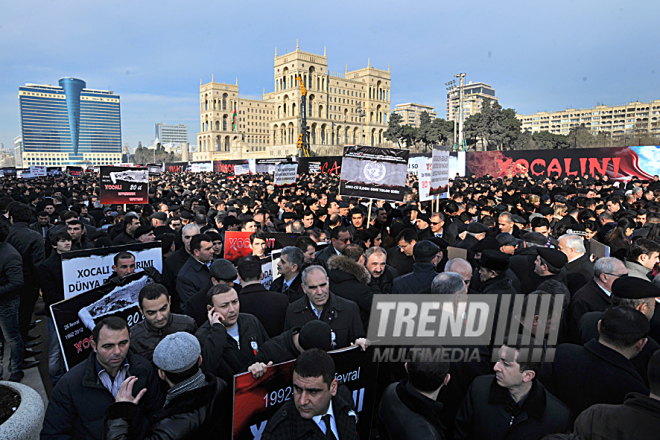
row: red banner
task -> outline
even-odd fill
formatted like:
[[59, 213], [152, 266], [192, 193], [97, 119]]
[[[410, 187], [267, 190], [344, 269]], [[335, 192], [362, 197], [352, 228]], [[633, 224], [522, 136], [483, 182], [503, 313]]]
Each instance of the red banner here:
[[466, 152], [466, 175], [474, 174], [478, 177], [490, 175], [496, 178], [501, 177], [512, 177], [516, 175], [528, 175], [532, 177], [547, 177], [558, 176], [562, 177], [581, 176], [603, 176], [607, 175], [609, 179], [617, 181], [628, 181], [635, 177], [644, 180], [651, 180], [658, 172], [658, 162], [656, 156], [660, 150], [659, 146], [644, 146], [640, 147], [625, 147], [582, 149], [535, 150], [492, 151]]
[[250, 255], [252, 251], [249, 238], [252, 232], [228, 231], [225, 234], [224, 258], [232, 262], [235, 262], [242, 258]]

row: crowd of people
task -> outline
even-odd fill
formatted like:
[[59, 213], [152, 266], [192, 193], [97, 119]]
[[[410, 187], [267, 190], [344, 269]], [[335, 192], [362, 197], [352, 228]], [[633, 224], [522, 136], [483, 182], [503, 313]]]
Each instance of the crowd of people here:
[[[660, 180], [619, 182], [601, 176], [476, 178], [455, 176], [448, 199], [420, 202], [417, 177], [409, 175], [404, 202], [371, 201], [339, 194], [338, 175], [300, 175], [294, 187], [275, 187], [269, 174], [235, 176], [218, 173], [166, 173], [150, 177], [149, 205], [101, 205], [97, 173], [87, 175], [0, 180], [0, 328], [11, 355], [9, 380], [19, 382], [25, 369], [36, 367], [35, 348], [46, 339], [49, 378], [53, 385], [41, 435], [41, 439], [154, 439], [231, 438], [233, 376], [246, 372], [261, 378], [273, 364], [294, 360], [291, 397], [267, 423], [263, 439], [331, 438], [434, 439], [654, 439], [660, 431], [660, 314], [656, 310], [660, 286]], [[554, 358], [531, 362], [519, 337], [481, 347], [478, 360], [456, 362], [412, 356], [406, 363], [380, 363], [375, 413], [371, 433], [358, 432], [358, 415], [350, 391], [336, 379], [332, 350], [353, 346], [368, 350], [367, 334], [374, 295], [424, 294], [522, 296], [545, 294], [562, 303], [560, 321], [534, 307], [514, 317], [537, 338], [544, 338], [542, 347], [555, 346]], [[66, 371], [49, 306], [64, 299], [61, 255], [70, 251], [158, 241], [162, 247], [162, 273], [152, 268], [142, 269], [151, 280], [140, 292], [138, 301], [143, 320], [130, 327], [122, 317], [106, 317], [95, 324], [90, 358]], [[270, 253], [268, 233], [298, 234], [294, 245], [284, 247], [277, 262], [278, 277], [264, 288], [262, 262]], [[229, 231], [250, 232], [251, 255], [234, 262], [224, 259], [225, 234]], [[112, 273], [105, 282], [120, 285], [136, 270], [135, 255], [125, 251], [115, 254]], [[47, 335], [31, 335], [34, 311], [47, 315]], [[448, 256], [460, 248], [465, 258]]]

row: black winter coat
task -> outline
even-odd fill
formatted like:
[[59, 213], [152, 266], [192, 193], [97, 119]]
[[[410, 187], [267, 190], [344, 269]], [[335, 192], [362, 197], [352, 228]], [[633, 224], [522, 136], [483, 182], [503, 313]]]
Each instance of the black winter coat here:
[[417, 294], [422, 290], [431, 286], [433, 280], [438, 274], [435, 270], [435, 266], [430, 263], [415, 263], [413, 266], [413, 272], [396, 278], [393, 283], [392, 294]]
[[255, 357], [241, 370], [246, 371], [249, 366], [255, 363], [260, 362], [267, 364], [272, 361], [274, 365], [296, 359], [300, 353], [293, 342], [293, 336], [299, 332], [300, 328], [293, 328], [267, 341], [261, 346], [259, 351]]
[[38, 288], [39, 276], [38, 266], [45, 261], [46, 257], [45, 252], [44, 242], [41, 234], [29, 228], [28, 223], [16, 222], [10, 228], [10, 232], [5, 241], [14, 247], [22, 257], [23, 279], [24, 277], [24, 288]]
[[191, 255], [188, 260], [183, 266], [178, 273], [176, 281], [176, 290], [178, 294], [181, 308], [185, 308], [186, 302], [199, 291], [211, 286], [210, 271], [206, 264], [200, 263]]
[[648, 395], [649, 391], [643, 380], [630, 361], [622, 355], [592, 339], [583, 346], [571, 344], [561, 344], [557, 347], [553, 363], [545, 363], [541, 378], [544, 385], [567, 405], [571, 411], [573, 419], [591, 405], [599, 403], [619, 404], [623, 403], [625, 396], [630, 392], [637, 392]]
[[535, 261], [538, 255], [536, 247], [526, 247], [518, 254], [510, 257], [510, 268], [520, 281], [521, 289], [520, 293], [525, 295], [532, 292], [537, 285], [539, 276], [534, 272], [535, 266]]
[[46, 311], [50, 316], [50, 305], [60, 301], [64, 300], [64, 292], [61, 255], [55, 250], [40, 266], [40, 281], [41, 289]]
[[570, 416], [568, 408], [554, 396], [548, 392], [538, 380], [534, 379], [529, 393], [521, 406], [515, 404], [507, 389], [498, 385], [494, 375], [478, 376], [473, 382], [456, 418], [454, 439], [477, 439], [538, 440], [551, 433], [563, 433], [570, 428], [569, 421]]
[[[326, 437], [313, 419], [303, 419], [295, 407], [294, 399], [288, 399], [269, 421], [262, 436], [262, 440], [326, 440]], [[336, 394], [332, 399], [333, 410], [340, 440], [355, 440], [359, 438], [357, 432], [357, 417], [351, 393], [345, 385], [340, 384]]]
[[301, 275], [302, 274], [298, 274], [292, 281], [288, 289], [284, 292], [284, 276], [280, 276], [272, 281], [269, 291], [273, 292], [277, 292], [282, 293], [286, 295], [290, 304], [304, 296], [304, 292], [302, 288]]
[[200, 327], [196, 334], [202, 348], [202, 370], [219, 377], [228, 382], [233, 382], [233, 375], [241, 372], [244, 366], [251, 364], [261, 347], [269, 338], [263, 326], [255, 316], [240, 312], [238, 322], [240, 347], [236, 340], [228, 334], [224, 325], [218, 323], [211, 326], [208, 321]]
[[604, 440], [609, 439], [632, 440], [647, 440], [656, 439], [660, 430], [660, 401], [638, 393], [629, 393], [622, 405], [609, 405], [601, 404], [592, 406], [579, 415], [574, 425], [574, 433], [586, 440]]
[[176, 290], [176, 285], [178, 273], [191, 256], [186, 251], [184, 246], [166, 258], [164, 267], [163, 268], [163, 274], [164, 284], [167, 288], [172, 298], [172, 311], [179, 312], [185, 309], [180, 304], [179, 296]]
[[356, 303], [360, 310], [360, 315], [364, 328], [367, 328], [374, 293], [375, 294], [381, 293], [370, 285], [371, 277], [368, 271], [365, 267], [345, 256], [336, 255], [328, 260], [328, 277], [330, 281], [330, 290], [341, 297]]
[[327, 263], [329, 258], [335, 255], [339, 255], [333, 246], [330, 243], [326, 248], [320, 251], [315, 254], [315, 259], [318, 265], [320, 265], [327, 269]]
[[572, 295], [574, 293], [589, 282], [593, 277], [593, 270], [594, 264], [590, 259], [590, 255], [586, 253], [577, 259], [568, 263], [561, 269], [560, 273], [564, 282], [568, 287]]
[[[231, 422], [230, 418], [231, 410], [229, 397], [225, 395], [227, 390], [227, 383], [207, 373], [206, 378], [206, 384], [200, 388], [182, 394], [172, 400], [164, 407], [154, 415], [149, 431], [140, 439], [145, 440], [186, 440], [231, 439]], [[131, 429], [137, 414], [137, 406], [128, 402], [119, 402], [111, 405], [106, 410], [104, 439], [109, 440], [132, 440]]]
[[588, 283], [572, 295], [569, 305], [565, 313], [568, 333], [569, 341], [573, 343], [580, 343], [579, 326], [580, 321], [583, 315], [589, 312], [604, 312], [612, 303], [611, 297], [606, 294], [593, 279]]
[[[333, 348], [342, 348], [348, 346], [357, 339], [365, 337], [365, 333], [360, 316], [358, 306], [352, 301], [340, 297], [329, 291], [329, 298], [320, 316], [321, 320], [329, 324], [335, 337]], [[312, 309], [308, 297], [304, 297], [288, 306], [285, 323], [285, 330], [297, 327], [301, 327], [308, 322], [313, 320], [318, 319]]]
[[392, 248], [388, 249], [387, 254], [387, 264], [393, 268], [394, 268], [397, 274], [396, 276], [401, 276], [412, 272], [413, 268], [414, 261], [413, 257], [405, 255], [397, 245]]
[[118, 235], [112, 240], [114, 246], [129, 244], [137, 242], [136, 238], [127, 234], [125, 230], [120, 234]]
[[262, 324], [270, 338], [274, 337], [282, 333], [284, 326], [286, 311], [288, 307], [289, 303], [287, 296], [283, 294], [266, 290], [263, 285], [259, 283], [244, 286], [239, 296], [240, 306], [241, 313], [247, 313], [256, 316]]
[[[107, 408], [114, 403], [115, 399], [99, 380], [95, 364], [95, 353], [91, 353], [87, 360], [77, 365], [70, 370], [60, 379], [52, 392], [46, 413], [41, 434], [41, 440], [58, 439], [85, 440], [96, 439], [101, 440], [104, 432], [104, 415]], [[147, 418], [161, 408], [164, 400], [160, 392], [160, 385], [157, 373], [149, 361], [128, 351], [127, 358], [130, 365], [127, 376], [136, 376], [138, 379], [133, 388], [133, 396], [137, 395], [142, 389], [147, 388], [147, 392], [140, 400], [138, 408]]]
[[384, 271], [379, 278], [374, 279], [372, 276], [371, 284], [378, 288], [379, 292], [378, 293], [386, 294], [390, 294], [392, 290], [393, 286], [393, 281], [397, 276], [397, 272], [392, 266], [386, 265]]
[[22, 258], [20, 253], [11, 245], [5, 241], [0, 244], [0, 304], [6, 303], [19, 297], [19, 290], [24, 284], [22, 265]]
[[378, 412], [380, 418], [387, 430], [390, 440], [420, 440], [424, 439], [441, 440], [445, 438], [444, 433], [445, 427], [441, 424], [440, 416], [443, 405], [421, 394], [412, 387], [406, 379], [401, 382], [390, 384], [385, 390], [380, 401]]
[[[648, 387], [648, 366], [651, 356], [658, 350], [660, 350], [660, 346], [653, 338], [649, 336], [641, 352], [630, 360], [633, 365], [644, 381]], [[602, 318], [604, 312], [590, 312], [583, 315], [579, 324], [579, 332], [582, 346], [592, 339], [599, 340], [598, 323]]]

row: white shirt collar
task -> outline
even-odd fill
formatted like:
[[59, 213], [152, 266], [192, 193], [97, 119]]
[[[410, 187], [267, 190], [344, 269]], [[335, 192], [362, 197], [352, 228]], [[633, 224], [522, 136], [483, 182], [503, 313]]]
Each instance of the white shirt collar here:
[[314, 416], [313, 419], [317, 424], [321, 430], [325, 435], [326, 431], [326, 427], [325, 423], [321, 418], [326, 414], [331, 414], [330, 421], [331, 429], [335, 436], [335, 438], [339, 439], [335, 418], [332, 405], [332, 401], [331, 399], [328, 409], [326, 413], [322, 415]]
[[612, 293], [607, 290], [597, 282], [596, 283], [598, 286], [599, 287], [603, 290], [608, 297], [611, 297]]

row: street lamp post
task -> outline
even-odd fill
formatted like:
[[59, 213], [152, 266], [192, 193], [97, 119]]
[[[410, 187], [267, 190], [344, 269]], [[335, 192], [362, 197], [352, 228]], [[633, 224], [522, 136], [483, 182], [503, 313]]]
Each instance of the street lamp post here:
[[356, 111], [359, 117], [360, 117], [361, 125], [360, 145], [362, 146], [363, 144], [363, 117], [366, 116], [366, 111], [363, 110], [360, 103], [358, 103]]
[[463, 109], [464, 87], [464, 83], [465, 73], [461, 73], [453, 76], [460, 78], [459, 89], [459, 125], [458, 142], [460, 142], [460, 148], [464, 150], [463, 129]]
[[[450, 101], [449, 105], [453, 105], [454, 95], [455, 93], [456, 83], [455, 79], [445, 83], [448, 94], [448, 100]], [[456, 110], [454, 106], [454, 111], [453, 120], [454, 124], [453, 137], [453, 148], [457, 150], [457, 146], [456, 135], [457, 135], [456, 130], [457, 125], [456, 122]]]

